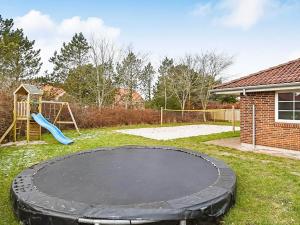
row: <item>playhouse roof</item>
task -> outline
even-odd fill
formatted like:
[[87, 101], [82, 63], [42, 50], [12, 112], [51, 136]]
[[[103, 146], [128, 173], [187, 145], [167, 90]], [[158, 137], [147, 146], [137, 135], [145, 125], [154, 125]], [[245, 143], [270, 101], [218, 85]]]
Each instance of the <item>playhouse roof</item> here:
[[43, 95], [43, 91], [36, 86], [35, 85], [25, 84], [21, 84], [16, 90], [14, 93], [15, 94], [20, 94], [27, 95], [25, 94], [36, 95]]
[[221, 92], [238, 90], [256, 89], [263, 88], [272, 90], [272, 87], [286, 86], [290, 86], [297, 85], [299, 89], [300, 81], [300, 57], [299, 59], [293, 60], [286, 63], [275, 66], [249, 75], [241, 78], [230, 81], [214, 87], [213, 92]]

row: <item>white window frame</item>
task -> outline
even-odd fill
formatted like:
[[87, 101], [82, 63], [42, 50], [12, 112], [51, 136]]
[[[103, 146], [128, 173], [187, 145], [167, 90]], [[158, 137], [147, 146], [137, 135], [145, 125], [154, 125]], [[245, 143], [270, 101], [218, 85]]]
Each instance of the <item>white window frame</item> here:
[[279, 119], [278, 116], [278, 94], [281, 93], [291, 93], [300, 92], [300, 90], [290, 90], [292, 91], [287, 90], [285, 91], [281, 91], [275, 92], [275, 122], [284, 123], [300, 124], [300, 120], [291, 120]]

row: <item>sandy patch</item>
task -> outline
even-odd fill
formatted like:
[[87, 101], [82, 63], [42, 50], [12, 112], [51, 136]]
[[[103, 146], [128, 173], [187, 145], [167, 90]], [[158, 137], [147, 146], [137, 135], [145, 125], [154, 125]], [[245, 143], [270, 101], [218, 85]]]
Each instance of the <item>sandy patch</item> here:
[[[202, 124], [204, 125], [189, 125], [185, 126], [167, 127], [147, 128], [129, 129], [117, 130], [117, 132], [127, 134], [135, 135], [153, 139], [160, 140], [167, 140], [181, 138], [196, 136], [202, 135], [206, 135], [225, 132], [232, 131], [232, 126], [214, 125]], [[239, 127], [236, 127], [236, 130], [239, 130]]]

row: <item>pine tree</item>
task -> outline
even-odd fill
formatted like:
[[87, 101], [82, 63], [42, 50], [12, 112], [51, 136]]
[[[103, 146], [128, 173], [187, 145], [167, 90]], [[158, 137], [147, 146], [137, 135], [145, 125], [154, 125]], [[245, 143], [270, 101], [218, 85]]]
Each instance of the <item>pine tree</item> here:
[[116, 80], [120, 87], [124, 88], [126, 90], [125, 103], [126, 108], [128, 107], [132, 107], [133, 105], [133, 99], [132, 99], [134, 91], [138, 89], [139, 82], [141, 77], [143, 66], [142, 60], [137, 57], [131, 50], [127, 55], [120, 64], [117, 64], [117, 71]]
[[76, 99], [77, 102], [90, 104], [95, 102], [95, 94], [94, 90], [95, 86], [95, 83], [93, 79], [95, 75], [95, 68], [90, 64], [85, 64], [87, 65], [79, 66], [75, 69], [71, 69], [65, 82], [63, 86], [65, 91]]
[[[70, 71], [87, 64], [89, 60], [89, 45], [86, 39], [83, 35], [82, 33], [76, 33], [72, 38], [72, 40], [68, 43], [63, 43], [63, 45], [59, 53], [56, 51], [54, 52], [54, 56], [50, 58], [50, 62], [54, 64], [54, 68], [51, 77], [54, 82], [63, 83], [67, 78]], [[84, 76], [84, 74], [81, 75]]]
[[30, 41], [24, 34], [22, 29], [13, 29], [14, 24], [13, 19], [3, 19], [0, 14], [0, 82], [7, 87], [14, 86], [18, 85], [20, 81], [34, 77], [40, 70], [42, 65], [40, 55], [40, 50], [35, 50], [34, 47], [35, 41]]
[[148, 102], [151, 101], [152, 95], [153, 83], [155, 71], [153, 67], [150, 62], [144, 67], [144, 68], [142, 72], [140, 80], [141, 80], [141, 86], [143, 93], [144, 91], [145, 98]]
[[161, 84], [163, 89], [164, 103], [164, 107], [166, 110], [167, 106], [167, 101], [169, 96], [168, 95], [168, 80], [169, 71], [174, 65], [174, 60], [166, 57], [165, 58], [162, 62], [158, 70], [158, 71], [160, 75], [159, 80], [161, 80], [160, 84]]

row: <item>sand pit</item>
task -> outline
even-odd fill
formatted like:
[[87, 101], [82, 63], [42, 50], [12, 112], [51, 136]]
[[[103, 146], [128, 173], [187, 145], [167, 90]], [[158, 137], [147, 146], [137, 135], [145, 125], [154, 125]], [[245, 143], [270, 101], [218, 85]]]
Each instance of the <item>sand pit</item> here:
[[[213, 134], [232, 131], [232, 126], [201, 124], [203, 125], [189, 125], [185, 126], [165, 127], [149, 128], [127, 129], [117, 130], [117, 132], [145, 137], [148, 138], [159, 140], [167, 140], [181, 138], [196, 136]], [[236, 130], [239, 130], [239, 127], [236, 127]]]

